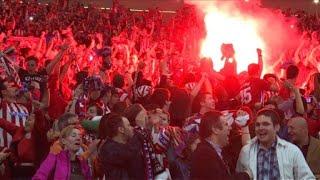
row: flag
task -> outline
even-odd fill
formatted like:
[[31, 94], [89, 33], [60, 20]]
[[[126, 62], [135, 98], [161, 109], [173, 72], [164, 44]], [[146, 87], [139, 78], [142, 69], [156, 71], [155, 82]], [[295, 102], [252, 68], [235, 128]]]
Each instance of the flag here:
[[3, 67], [5, 71], [5, 73], [7, 77], [12, 79], [16, 84], [20, 86], [21, 84], [20, 78], [12, 63], [12, 61], [2, 52], [0, 52], [0, 62]]

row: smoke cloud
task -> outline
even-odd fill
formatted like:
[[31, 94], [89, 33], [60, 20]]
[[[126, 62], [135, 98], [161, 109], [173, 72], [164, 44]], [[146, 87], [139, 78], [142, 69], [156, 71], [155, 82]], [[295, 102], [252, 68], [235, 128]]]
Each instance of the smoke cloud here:
[[238, 64], [238, 73], [246, 69], [248, 64], [257, 62], [257, 57], [255, 49], [259, 48], [263, 50], [264, 64], [264, 73], [273, 71], [269, 67], [276, 61], [277, 61], [280, 55], [290, 49], [297, 47], [300, 37], [297, 32], [296, 23], [296, 18], [287, 18], [278, 10], [274, 10], [262, 8], [259, 0], [237, 0], [233, 1], [225, 0], [220, 1], [198, 0], [188, 0], [184, 3], [196, 5], [201, 12], [205, 14], [206, 37], [203, 42], [200, 56], [208, 56], [212, 58], [214, 62], [214, 67], [217, 71], [221, 69], [221, 63], [219, 59], [221, 57], [220, 48], [219, 48], [222, 43], [233, 43], [236, 53], [236, 57]]

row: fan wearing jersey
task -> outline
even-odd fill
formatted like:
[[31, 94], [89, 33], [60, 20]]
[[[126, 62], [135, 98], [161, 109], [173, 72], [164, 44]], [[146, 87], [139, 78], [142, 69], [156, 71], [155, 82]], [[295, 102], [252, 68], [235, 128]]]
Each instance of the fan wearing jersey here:
[[240, 96], [241, 103], [255, 109], [260, 109], [263, 105], [263, 93], [270, 90], [270, 84], [266, 81], [262, 79], [260, 79], [260, 68], [258, 64], [250, 64], [248, 67], [248, 73], [249, 77], [248, 78], [243, 84], [240, 89], [239, 98]]
[[[0, 118], [2, 118], [14, 124], [19, 127], [24, 127], [29, 114], [27, 107], [21, 104], [17, 103], [16, 98], [16, 97], [18, 90], [18, 86], [13, 82], [7, 79], [1, 79], [0, 82], [0, 97], [1, 95], [0, 102], [1, 106], [0, 107]], [[6, 132], [6, 131], [1, 128], [0, 129], [0, 147], [9, 147], [12, 141], [12, 136]]]
[[264, 103], [273, 99], [279, 95], [279, 90], [280, 88], [279, 81], [276, 75], [274, 74], [265, 74], [263, 77], [264, 80], [270, 83], [270, 89], [271, 90], [264, 92], [264, 99], [263, 97]]
[[138, 103], [140, 103], [144, 105], [147, 103], [147, 99], [151, 96], [153, 89], [151, 81], [148, 80], [143, 77], [143, 73], [140, 71], [137, 73], [133, 73], [133, 79], [137, 80], [136, 81], [135, 85], [133, 89], [134, 101]]

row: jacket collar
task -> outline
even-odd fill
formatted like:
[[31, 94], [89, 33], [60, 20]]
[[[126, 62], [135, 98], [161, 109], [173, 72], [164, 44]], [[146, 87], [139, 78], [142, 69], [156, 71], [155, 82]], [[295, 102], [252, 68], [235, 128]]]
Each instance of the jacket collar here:
[[216, 151], [220, 158], [222, 158], [222, 148], [217, 144], [206, 139], [205, 142], [206, 140], [206, 144], [207, 142], [213, 149], [214, 147], [215, 152]]
[[[287, 145], [286, 141], [277, 136], [277, 146], [279, 146], [286, 147]], [[258, 141], [257, 137], [254, 137], [252, 140], [251, 139], [249, 143], [251, 147], [253, 145], [258, 145]]]

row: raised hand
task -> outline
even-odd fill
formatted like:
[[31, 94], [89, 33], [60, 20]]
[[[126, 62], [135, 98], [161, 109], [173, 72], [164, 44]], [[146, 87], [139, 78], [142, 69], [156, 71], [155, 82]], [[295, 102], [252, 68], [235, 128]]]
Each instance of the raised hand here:
[[237, 114], [237, 116], [235, 120], [235, 122], [239, 127], [243, 127], [247, 125], [248, 121], [250, 120], [250, 116], [249, 116], [248, 112], [247, 112], [243, 110], [238, 110], [236, 114]]
[[262, 50], [259, 48], [256, 49], [258, 56], [261, 56], [262, 54]]

